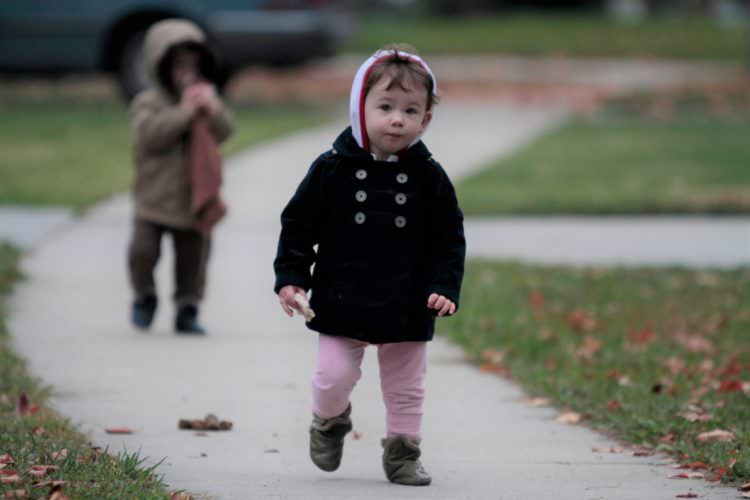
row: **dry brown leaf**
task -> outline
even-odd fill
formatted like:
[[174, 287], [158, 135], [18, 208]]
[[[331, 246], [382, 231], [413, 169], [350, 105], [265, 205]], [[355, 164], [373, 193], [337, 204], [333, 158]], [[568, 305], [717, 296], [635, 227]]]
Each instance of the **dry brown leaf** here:
[[568, 424], [570, 425], [579, 423], [581, 419], [581, 414], [574, 412], [566, 412], [559, 415], [555, 420], [559, 423]]
[[528, 404], [533, 407], [539, 407], [548, 406], [550, 403], [549, 399], [541, 397], [536, 397], [528, 400]]
[[639, 448], [633, 451], [633, 456], [643, 457], [647, 456], [651, 456], [655, 455], [656, 451], [644, 448]]
[[192, 496], [186, 492], [182, 491], [177, 491], [179, 492], [173, 492], [170, 497], [170, 500], [192, 500]]
[[701, 472], [692, 472], [686, 473], [682, 472], [684, 473], [672, 474], [666, 476], [670, 479], [704, 479], [704, 474]]
[[609, 411], [615, 411], [619, 410], [621, 406], [618, 400], [613, 400], [609, 402], [607, 406]]
[[647, 344], [651, 343], [655, 341], [657, 337], [656, 333], [650, 329], [646, 328], [636, 331], [632, 331], [628, 332], [627, 336], [630, 341], [636, 344]]
[[10, 490], [5, 493], [5, 497], [6, 499], [15, 498], [26, 498], [27, 496], [26, 491], [22, 489], [18, 489], [14, 490]]
[[7, 454], [0, 455], [0, 463], [5, 464], [13, 463], [14, 462], [12, 457], [9, 454], [5, 453]]
[[273, 449], [268, 449], [264, 450], [264, 453], [272, 454], [276, 454], [281, 452], [277, 449], [275, 449], [271, 448]]
[[135, 432], [133, 429], [126, 427], [112, 427], [108, 428], [105, 428], [105, 432], [108, 434], [132, 434]]
[[220, 420], [215, 415], [208, 413], [204, 419], [180, 419], [178, 423], [178, 428], [181, 429], [206, 430], [231, 430], [233, 425], [231, 421]]
[[596, 329], [598, 325], [596, 320], [588, 313], [582, 310], [574, 310], [568, 315], [567, 320], [568, 324], [575, 330], [582, 332], [590, 332]]
[[689, 493], [678, 494], [677, 493], [676, 498], [697, 498], [698, 496], [697, 494], [692, 492], [687, 492]]
[[584, 359], [591, 359], [597, 353], [602, 349], [603, 345], [602, 341], [590, 335], [586, 335], [583, 344], [576, 352], [578, 356]]
[[51, 457], [53, 460], [64, 459], [68, 456], [69, 453], [67, 449], [61, 449], [63, 450], [53, 452], [51, 453]]
[[20, 476], [16, 473], [12, 473], [14, 474], [3, 475], [0, 478], [0, 483], [5, 484], [13, 484], [21, 481], [21, 480]]
[[594, 447], [593, 446], [592, 451], [598, 453], [610, 453], [615, 454], [622, 453], [625, 449], [621, 447]]
[[725, 430], [715, 429], [715, 430], [707, 432], [702, 433], [697, 436], [697, 440], [701, 442], [729, 442], [734, 439], [734, 435], [730, 432]]

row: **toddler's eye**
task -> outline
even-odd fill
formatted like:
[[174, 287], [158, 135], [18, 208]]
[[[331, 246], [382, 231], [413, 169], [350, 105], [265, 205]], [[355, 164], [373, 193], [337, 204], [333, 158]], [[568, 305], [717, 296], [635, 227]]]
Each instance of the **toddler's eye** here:
[[407, 114], [418, 114], [418, 110], [415, 108], [409, 108], [406, 110]]
[[379, 106], [379, 110], [380, 109], [387, 112], [391, 110], [391, 106], [386, 104], [383, 104]]

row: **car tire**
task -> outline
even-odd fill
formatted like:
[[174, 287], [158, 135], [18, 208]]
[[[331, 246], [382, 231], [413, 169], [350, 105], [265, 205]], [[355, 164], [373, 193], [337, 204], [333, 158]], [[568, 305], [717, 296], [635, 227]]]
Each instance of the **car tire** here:
[[141, 91], [147, 88], [150, 84], [149, 76], [143, 51], [143, 47], [146, 29], [142, 29], [132, 33], [125, 42], [119, 55], [118, 72], [118, 80], [123, 96], [129, 101]]

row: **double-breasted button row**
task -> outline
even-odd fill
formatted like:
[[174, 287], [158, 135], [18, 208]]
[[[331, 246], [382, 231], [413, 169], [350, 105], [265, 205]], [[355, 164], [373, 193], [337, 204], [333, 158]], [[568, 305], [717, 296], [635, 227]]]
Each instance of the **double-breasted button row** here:
[[[367, 192], [363, 190], [357, 190], [355, 193], [355, 200], [361, 203], [365, 202], [368, 197]], [[394, 218], [394, 223], [397, 228], [405, 228], [407, 221], [404, 216], [398, 216]], [[356, 212], [354, 218], [355, 224], [364, 224], [366, 220], [366, 214], [363, 212]], [[395, 196], [395, 203], [399, 205], [404, 205], [407, 201], [407, 197], [405, 193], [397, 193]], [[355, 177], [359, 180], [364, 180], [367, 178], [368, 174], [365, 169], [358, 169], [355, 173]], [[404, 184], [408, 182], [408, 175], [405, 173], [398, 173], [396, 176], [396, 181], [400, 184]]]

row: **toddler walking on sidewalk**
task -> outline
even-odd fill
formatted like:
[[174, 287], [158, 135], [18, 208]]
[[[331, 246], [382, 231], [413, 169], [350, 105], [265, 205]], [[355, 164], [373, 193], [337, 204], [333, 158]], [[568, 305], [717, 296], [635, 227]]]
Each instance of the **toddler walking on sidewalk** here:
[[336, 138], [333, 148], [317, 157], [281, 215], [282, 228], [274, 266], [276, 274], [275, 289], [283, 309], [289, 315], [301, 310], [298, 299], [306, 300], [311, 289], [310, 305], [315, 314], [306, 325], [319, 333], [318, 362], [313, 379], [313, 418], [310, 430], [310, 454], [313, 462], [324, 471], [335, 471], [341, 463], [345, 435], [352, 429], [350, 396], [361, 375], [360, 368], [366, 346], [377, 345], [382, 392], [386, 408], [387, 437], [383, 440], [383, 467], [390, 482], [408, 485], [429, 485], [432, 479], [420, 462], [420, 452], [427, 342], [433, 338], [435, 318], [454, 314], [458, 307], [465, 255], [463, 219], [451, 181], [420, 139], [430, 122], [437, 99], [436, 79], [427, 64], [408, 46], [399, 45], [382, 48], [364, 62], [353, 80], [350, 102], [351, 125]]

